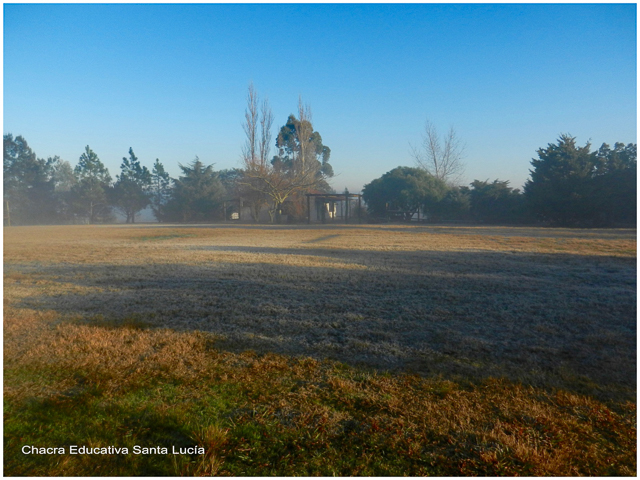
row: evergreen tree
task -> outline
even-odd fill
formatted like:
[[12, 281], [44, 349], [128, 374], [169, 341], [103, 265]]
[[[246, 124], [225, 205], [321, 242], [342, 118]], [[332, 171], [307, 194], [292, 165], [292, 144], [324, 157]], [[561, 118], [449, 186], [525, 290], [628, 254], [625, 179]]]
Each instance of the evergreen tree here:
[[22, 136], [14, 137], [11, 133], [3, 135], [3, 194], [5, 223], [15, 225], [25, 224], [54, 223], [57, 218], [55, 192], [52, 164], [42, 159], [38, 159], [36, 155]]
[[436, 219], [444, 221], [467, 221], [471, 207], [471, 196], [467, 187], [450, 187], [442, 200], [435, 205], [432, 209], [433, 215]]
[[581, 148], [576, 145], [575, 138], [568, 135], [561, 135], [556, 144], [549, 144], [547, 149], [538, 149], [538, 159], [532, 159], [531, 178], [526, 182], [524, 191], [527, 204], [533, 214], [540, 220], [556, 225], [595, 226], [613, 225], [617, 222], [635, 223], [636, 181], [636, 144], [625, 145], [617, 143], [612, 151], [606, 143], [596, 152], [590, 152], [590, 143]]
[[87, 178], [95, 179], [103, 184], [110, 184], [112, 180], [108, 170], [100, 160], [97, 154], [87, 145], [84, 152], [82, 154], [79, 159], [78, 164], [75, 168], [75, 172], [79, 180]]
[[444, 180], [439, 179], [420, 168], [398, 167], [378, 178], [363, 187], [363, 197], [371, 214], [380, 217], [397, 217], [410, 221], [421, 207], [432, 215], [437, 215], [439, 204], [448, 192], [449, 188]]
[[590, 152], [589, 142], [583, 147], [577, 147], [575, 138], [565, 134], [559, 137], [557, 144], [549, 144], [546, 149], [541, 148], [537, 151], [539, 159], [532, 159], [531, 178], [525, 184], [525, 197], [529, 207], [538, 219], [556, 224], [569, 225], [579, 224], [589, 216], [587, 209], [589, 192], [588, 181], [594, 169], [594, 159]]
[[90, 224], [107, 222], [112, 219], [111, 208], [109, 204], [109, 198], [111, 178], [108, 170], [100, 160], [97, 154], [87, 145], [74, 171], [78, 180], [76, 185], [72, 189], [71, 201], [75, 212], [80, 216], [86, 219]]
[[613, 150], [605, 142], [595, 154], [596, 169], [592, 181], [592, 192], [591, 199], [594, 204], [591, 208], [598, 213], [594, 224], [605, 226], [621, 224], [635, 224], [637, 216], [637, 144], [631, 144], [615, 143]]
[[150, 205], [151, 201], [150, 187], [152, 180], [151, 173], [146, 167], [141, 165], [138, 159], [131, 148], [129, 150], [129, 158], [123, 156], [123, 161], [121, 165], [121, 171], [113, 190], [113, 201], [116, 206], [126, 217], [126, 223], [135, 223], [135, 217], [138, 212]]
[[475, 180], [471, 183], [470, 196], [470, 212], [474, 221], [482, 223], [504, 224], [525, 222], [524, 201], [523, 196], [518, 189], [512, 189], [509, 185], [509, 181], [501, 181], [497, 179], [492, 182]]
[[54, 194], [57, 222], [69, 223], [74, 220], [73, 196], [72, 190], [77, 184], [77, 178], [70, 164], [66, 161], [57, 156], [47, 158], [47, 163], [50, 167], [51, 180], [54, 186]]
[[164, 214], [163, 210], [170, 197], [173, 180], [165, 170], [163, 164], [156, 158], [151, 174], [151, 203], [154, 214], [159, 221]]
[[183, 173], [175, 182], [170, 198], [164, 207], [161, 217], [162, 221], [195, 222], [211, 221], [223, 218], [222, 206], [226, 195], [225, 189], [217, 174], [213, 169], [213, 165], [206, 166], [196, 157], [189, 165], [179, 165]]

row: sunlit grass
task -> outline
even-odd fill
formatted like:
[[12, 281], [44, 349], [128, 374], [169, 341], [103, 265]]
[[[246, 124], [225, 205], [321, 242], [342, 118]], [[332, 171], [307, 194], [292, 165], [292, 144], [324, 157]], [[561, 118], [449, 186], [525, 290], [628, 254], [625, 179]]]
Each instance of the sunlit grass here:
[[[608, 231], [453, 227], [231, 227], [37, 227], [4, 229], [5, 474], [15, 475], [636, 475], [635, 230]], [[206, 455], [49, 456], [23, 455], [19, 450], [24, 445], [206, 446]]]

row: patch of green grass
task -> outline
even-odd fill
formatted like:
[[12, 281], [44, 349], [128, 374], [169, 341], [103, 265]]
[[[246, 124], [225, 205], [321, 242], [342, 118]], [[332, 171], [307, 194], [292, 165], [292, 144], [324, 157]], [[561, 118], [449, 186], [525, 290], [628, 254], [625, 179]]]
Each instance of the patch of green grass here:
[[[201, 373], [191, 380], [164, 373], [141, 377], [115, 388], [102, 385], [90, 372], [68, 371], [53, 375], [9, 368], [8, 382], [27, 381], [55, 387], [56, 381], [64, 377], [76, 378], [77, 387], [46, 395], [5, 398], [4, 463], [6, 475], [50, 476], [121, 475], [143, 476], [215, 474], [241, 476], [294, 476], [509, 475], [633, 475], [635, 471], [635, 405], [627, 404], [614, 409], [594, 401], [559, 392], [555, 395], [497, 380], [465, 388], [446, 380], [428, 380], [415, 376], [381, 374], [336, 363], [249, 353], [223, 355], [211, 349]], [[22, 445], [63, 446], [128, 447], [130, 455], [23, 455]], [[207, 448], [205, 455], [134, 455], [133, 446], [183, 448], [199, 445]]]
[[[224, 385], [219, 388], [208, 384], [201, 393], [192, 385], [186, 385], [179, 381], [170, 382], [142, 381], [137, 385], [131, 385], [116, 393], [108, 393], [98, 383], [75, 371], [78, 387], [46, 396], [25, 398], [20, 401], [5, 399], [4, 462], [5, 473], [12, 475], [41, 476], [72, 475], [76, 476], [117, 475], [179, 475], [172, 455], [137, 455], [132, 453], [134, 445], [145, 447], [167, 447], [171, 453], [172, 448], [193, 447], [197, 440], [195, 433], [199, 426], [222, 420], [231, 407], [237, 394], [233, 386]], [[82, 455], [70, 453], [70, 445], [98, 447], [128, 447], [129, 455]], [[25, 445], [40, 447], [65, 447], [66, 455], [24, 455], [20, 449]], [[34, 381], [34, 372], [23, 372], [22, 379]], [[39, 383], [47, 383], [51, 379], [41, 376]], [[10, 377], [16, 381], [16, 372]]]

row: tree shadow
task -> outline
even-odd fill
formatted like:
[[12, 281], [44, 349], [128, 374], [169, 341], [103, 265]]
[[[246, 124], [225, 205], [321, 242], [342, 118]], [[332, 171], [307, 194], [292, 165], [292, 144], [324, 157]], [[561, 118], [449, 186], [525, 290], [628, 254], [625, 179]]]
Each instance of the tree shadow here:
[[250, 350], [333, 359], [356, 365], [473, 380], [500, 376], [542, 387], [555, 386], [606, 397], [606, 389], [636, 391], [636, 259], [556, 254], [537, 254], [478, 252], [415, 252], [249, 247], [185, 247], [261, 254], [318, 256], [333, 259], [345, 265], [299, 266], [285, 263], [211, 262], [197, 265], [171, 264], [127, 265], [54, 265], [38, 268], [39, 273], [51, 281], [87, 287], [88, 291], [27, 297], [20, 303], [24, 307], [57, 311], [67, 318], [80, 318], [88, 324], [113, 325], [134, 321], [150, 327], [211, 332], [219, 338], [216, 347], [233, 351]]
[[177, 229], [233, 229], [256, 230], [310, 230], [315, 231], [356, 230], [365, 230], [378, 232], [389, 231], [420, 234], [473, 235], [515, 237], [584, 239], [622, 239], [635, 240], [637, 236], [637, 228], [614, 228], [598, 229], [570, 228], [566, 227], [556, 228], [533, 226], [458, 224], [383, 224], [373, 225], [364, 223], [360, 224], [293, 224], [289, 225], [265, 224], [228, 223], [212, 224], [156, 224], [119, 225], [124, 228], [147, 228], [160, 229], [164, 228]]
[[333, 234], [331, 235], [327, 235], [323, 236], [310, 240], [303, 242], [309, 244], [313, 243], [317, 243], [337, 238], [341, 236], [342, 235], [337, 234]]

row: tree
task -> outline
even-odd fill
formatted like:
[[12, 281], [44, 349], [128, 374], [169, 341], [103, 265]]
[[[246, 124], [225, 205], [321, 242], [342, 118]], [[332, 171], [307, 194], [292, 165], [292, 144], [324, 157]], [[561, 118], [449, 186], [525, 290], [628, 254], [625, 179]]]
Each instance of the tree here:
[[53, 178], [53, 165], [42, 159], [39, 159], [22, 136], [14, 137], [11, 133], [3, 135], [3, 194], [5, 218], [8, 224], [23, 224], [52, 223], [56, 218], [55, 182]]
[[538, 219], [555, 224], [566, 225], [576, 225], [583, 222], [592, 215], [589, 211], [589, 182], [595, 167], [594, 158], [590, 151], [589, 142], [583, 147], [577, 147], [575, 138], [563, 133], [558, 139], [557, 144], [548, 144], [547, 148], [538, 149], [538, 159], [532, 159], [531, 177], [525, 184], [524, 191], [528, 206]]
[[[245, 111], [245, 123], [243, 123], [243, 129], [247, 138], [242, 150], [243, 160], [251, 162], [262, 161], [259, 163], [266, 163], [267, 157], [258, 157], [258, 145], [259, 141], [258, 130], [259, 127], [258, 96], [252, 83], [250, 83], [248, 88], [247, 101], [247, 107]], [[268, 135], [267, 148], [270, 141], [270, 130], [273, 119], [270, 109], [268, 111], [263, 107], [263, 118], [265, 123], [269, 123], [266, 134]], [[264, 103], [262, 106], [268, 108], [268, 104]]]
[[238, 177], [236, 182], [237, 192], [245, 203], [249, 204], [252, 217], [257, 223], [261, 209], [269, 203], [269, 198], [267, 184], [271, 171], [269, 160], [271, 143], [271, 130], [273, 122], [273, 115], [267, 99], [263, 100], [260, 107], [260, 112], [258, 112], [259, 98], [252, 83], [248, 87], [247, 106], [245, 113], [245, 123], [243, 123], [243, 129], [246, 135], [246, 140], [242, 150], [243, 164], [245, 168], [241, 177]]
[[219, 171], [219, 177], [225, 188], [228, 195], [240, 200], [241, 205], [249, 207], [251, 216], [255, 222], [259, 221], [262, 209], [269, 204], [269, 197], [257, 188], [258, 183], [257, 179], [248, 177], [243, 169], [236, 168], [232, 169]]
[[631, 144], [625, 145], [619, 142], [614, 145], [613, 151], [605, 142], [595, 154], [595, 170], [592, 181], [592, 191], [591, 200], [597, 203], [597, 213], [596, 224], [605, 226], [619, 224], [635, 224], [637, 216], [637, 144]]
[[318, 182], [333, 176], [333, 170], [329, 162], [331, 151], [329, 147], [325, 146], [319, 133], [313, 130], [311, 110], [309, 106], [303, 106], [301, 97], [299, 98], [298, 113], [298, 119], [293, 115], [289, 116], [287, 122], [280, 130], [276, 142], [278, 149], [278, 154], [271, 162], [278, 163], [292, 170], [314, 172]]
[[173, 181], [164, 168], [163, 164], [156, 158], [151, 174], [151, 201], [152, 209], [157, 220], [159, 220], [163, 214], [163, 208], [167, 203], [171, 195], [171, 190]]
[[446, 182], [451, 185], [458, 183], [464, 172], [464, 168], [463, 159], [465, 147], [458, 137], [454, 128], [450, 127], [448, 133], [441, 138], [438, 133], [436, 128], [431, 122], [427, 120], [422, 135], [421, 144], [417, 147], [411, 146], [411, 153], [416, 162], [416, 166], [425, 170], [437, 178]]
[[247, 187], [244, 183], [245, 179], [244, 171], [238, 168], [220, 170], [217, 174], [226, 192], [227, 199], [232, 201], [227, 206], [226, 219], [236, 208], [233, 203], [237, 201], [240, 209], [245, 206], [250, 207], [251, 214], [255, 221], [257, 221], [261, 207], [266, 204], [266, 198], [262, 203], [259, 199], [264, 199], [264, 196]]
[[79, 158], [78, 164], [75, 168], [75, 172], [79, 180], [87, 178], [95, 179], [104, 184], [109, 184], [112, 180], [108, 170], [100, 160], [97, 154], [87, 145], [85, 150]]
[[441, 201], [437, 203], [433, 209], [433, 216], [439, 220], [444, 221], [461, 221], [468, 220], [469, 212], [471, 208], [471, 198], [468, 187], [450, 187]]
[[220, 170], [217, 174], [218, 177], [225, 189], [227, 195], [233, 197], [240, 197], [240, 184], [243, 180], [244, 174], [243, 170], [239, 168], [233, 168], [229, 169]]
[[47, 163], [51, 168], [51, 179], [53, 182], [55, 192], [69, 192], [77, 182], [77, 178], [71, 166], [68, 161], [63, 160], [58, 156], [57, 156], [47, 158]]
[[420, 208], [432, 213], [437, 212], [438, 204], [445, 196], [449, 188], [444, 181], [419, 168], [403, 167], [398, 167], [378, 178], [363, 187], [363, 198], [366, 202], [369, 213], [375, 216], [384, 217], [395, 215], [409, 222]]
[[77, 165], [74, 171], [77, 178], [77, 184], [72, 187], [71, 194], [71, 202], [76, 213], [87, 219], [90, 224], [98, 223], [107, 221], [111, 219], [111, 208], [109, 204], [109, 197], [111, 178], [108, 170], [100, 160], [97, 154], [87, 145], [84, 151], [80, 157]]
[[135, 223], [135, 215], [141, 210], [147, 207], [151, 202], [149, 189], [151, 185], [151, 174], [147, 168], [141, 165], [138, 159], [131, 148], [129, 150], [129, 158], [123, 156], [123, 161], [121, 165], [121, 171], [113, 190], [113, 196], [115, 205], [126, 217], [126, 223]]
[[590, 142], [583, 147], [577, 147], [575, 137], [563, 133], [556, 142], [538, 150], [538, 159], [532, 159], [531, 178], [526, 182], [524, 191], [527, 204], [533, 214], [540, 220], [558, 225], [603, 226], [618, 223], [636, 223], [636, 145], [616, 143], [613, 151], [606, 143], [596, 152], [590, 152]]
[[[256, 108], [257, 97], [250, 86], [245, 117], [246, 122], [244, 128], [247, 135], [247, 142], [243, 152], [245, 176], [243, 184], [270, 200], [271, 206], [269, 211], [272, 222], [281, 215], [284, 202], [289, 198], [314, 188], [327, 186], [326, 179], [334, 175], [329, 163], [330, 149], [323, 144], [320, 134], [313, 129], [310, 106], [304, 106], [300, 97], [298, 108], [298, 117], [290, 115], [285, 125], [281, 128], [276, 141], [278, 154], [268, 161], [270, 130], [273, 118], [271, 111], [266, 100], [262, 105], [260, 123], [260, 137], [251, 133], [258, 131]], [[257, 144], [260, 148], [252, 148]]]
[[51, 182], [53, 183], [56, 214], [57, 220], [66, 223], [70, 222], [74, 217], [73, 200], [73, 194], [72, 190], [77, 183], [77, 178], [71, 166], [68, 161], [63, 160], [58, 156], [47, 158], [47, 164], [50, 168]]
[[222, 206], [226, 193], [224, 188], [217, 174], [213, 169], [213, 165], [205, 166], [197, 157], [188, 165], [179, 165], [184, 174], [175, 181], [171, 196], [163, 210], [164, 214], [161, 220], [170, 221], [193, 222], [210, 221], [222, 218]]
[[513, 189], [508, 186], [509, 181], [501, 181], [497, 179], [492, 182], [475, 180], [471, 183], [470, 196], [472, 217], [476, 222], [487, 223], [517, 223], [525, 220], [525, 216], [523, 208], [523, 197], [518, 189]]

